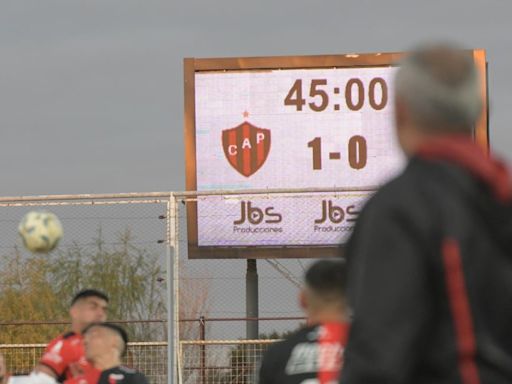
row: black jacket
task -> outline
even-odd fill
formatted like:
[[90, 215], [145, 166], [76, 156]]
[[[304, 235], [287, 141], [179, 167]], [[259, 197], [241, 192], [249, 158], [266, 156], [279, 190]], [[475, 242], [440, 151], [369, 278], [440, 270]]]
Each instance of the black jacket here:
[[445, 384], [512, 383], [512, 190], [510, 180], [503, 165], [488, 158], [472, 140], [457, 137], [440, 139], [421, 148], [400, 176], [386, 185], [371, 199], [363, 210], [346, 250], [348, 269], [348, 295], [354, 314], [341, 377], [341, 384], [405, 383], [418, 384]]

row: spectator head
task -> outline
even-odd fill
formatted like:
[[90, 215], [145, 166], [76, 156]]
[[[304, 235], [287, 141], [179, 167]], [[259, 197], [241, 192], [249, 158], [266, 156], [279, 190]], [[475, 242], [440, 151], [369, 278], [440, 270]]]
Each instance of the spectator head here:
[[482, 110], [482, 103], [480, 83], [478, 74], [471, 51], [467, 51], [452, 45], [445, 44], [425, 46], [414, 50], [403, 59], [397, 72], [395, 80], [395, 114], [397, 133], [400, 144], [406, 154], [412, 154], [422, 139], [434, 135], [458, 134], [463, 135], [470, 135]]
[[344, 291], [345, 281], [345, 262], [340, 259], [327, 259], [315, 262], [307, 271], [305, 275], [305, 285], [301, 292], [300, 299], [301, 305], [308, 317], [309, 321], [317, 323], [340, 320], [346, 316], [346, 304]]

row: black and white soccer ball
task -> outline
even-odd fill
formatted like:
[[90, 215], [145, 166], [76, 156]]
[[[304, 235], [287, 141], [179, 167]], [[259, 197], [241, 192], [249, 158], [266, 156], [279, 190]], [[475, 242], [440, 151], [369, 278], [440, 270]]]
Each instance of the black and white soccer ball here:
[[51, 251], [57, 246], [63, 235], [63, 228], [57, 216], [51, 212], [41, 211], [31, 211], [24, 216], [19, 225], [18, 230], [22, 238], [25, 247], [30, 251], [36, 253], [47, 253]]

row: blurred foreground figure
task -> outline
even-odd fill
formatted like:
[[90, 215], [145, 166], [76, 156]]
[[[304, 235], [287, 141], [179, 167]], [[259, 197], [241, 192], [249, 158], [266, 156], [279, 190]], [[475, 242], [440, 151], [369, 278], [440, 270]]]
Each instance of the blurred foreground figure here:
[[354, 312], [341, 378], [341, 384], [414, 383], [442, 384], [512, 383], [512, 184], [504, 165], [488, 156], [472, 139], [473, 127], [481, 112], [479, 81], [471, 54], [445, 46], [435, 46], [416, 51], [403, 60], [396, 78], [396, 131], [401, 146], [409, 158], [407, 168], [400, 176], [386, 185], [371, 199], [363, 210], [347, 248], [349, 303]]
[[263, 358], [259, 373], [259, 384], [266, 384], [333, 383], [338, 382], [347, 330], [345, 296], [343, 292], [344, 263], [339, 260], [325, 260], [314, 263], [305, 275], [305, 286], [300, 295], [301, 304], [308, 318], [309, 326], [299, 331], [285, 340], [270, 347]]

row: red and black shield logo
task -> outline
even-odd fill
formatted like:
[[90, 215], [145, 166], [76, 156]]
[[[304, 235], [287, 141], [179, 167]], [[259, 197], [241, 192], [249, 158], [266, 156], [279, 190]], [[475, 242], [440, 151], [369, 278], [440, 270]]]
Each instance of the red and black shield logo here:
[[222, 141], [225, 155], [232, 167], [245, 177], [249, 177], [259, 170], [266, 160], [269, 153], [271, 141], [271, 132], [269, 129], [259, 128], [246, 121], [235, 128], [228, 129], [222, 131]]

